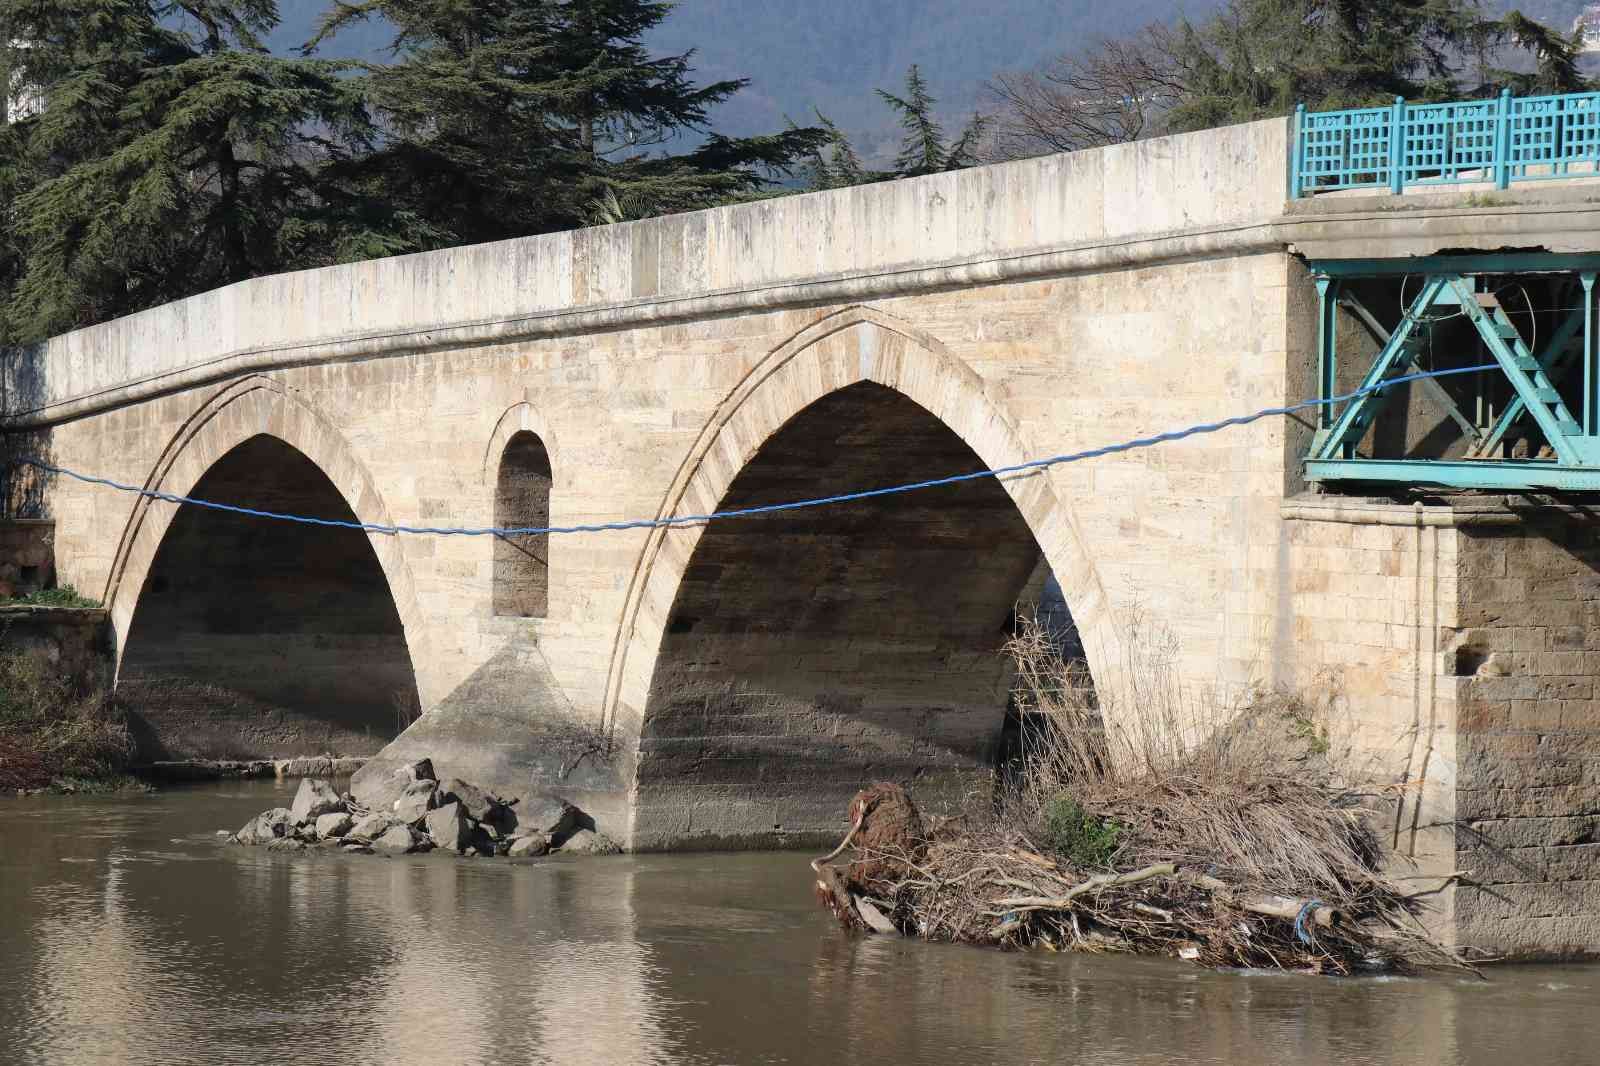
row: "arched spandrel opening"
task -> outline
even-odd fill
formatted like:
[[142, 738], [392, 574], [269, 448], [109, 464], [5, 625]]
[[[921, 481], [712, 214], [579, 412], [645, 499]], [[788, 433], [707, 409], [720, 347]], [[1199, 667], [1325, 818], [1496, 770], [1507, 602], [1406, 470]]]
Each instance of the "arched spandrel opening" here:
[[[920, 802], [935, 812], [988, 785], [1002, 743], [1013, 672], [1004, 650], [1018, 600], [1041, 582], [1041, 547], [1003, 484], [986, 478], [927, 490], [749, 518], [713, 521], [705, 527], [680, 581], [654, 670], [640, 740], [633, 844], [635, 848], [800, 845], [837, 837], [848, 799], [861, 785], [884, 779], [910, 783]], [[898, 391], [861, 382], [825, 396], [800, 412], [769, 439], [736, 477], [718, 507], [726, 510], [903, 483], [985, 467], [973, 450], [931, 413]]]
[[[329, 753], [363, 755], [375, 753], [415, 717], [419, 697], [404, 628], [381, 565], [364, 531], [262, 518], [184, 504], [174, 517], [147, 572], [124, 644], [117, 695], [132, 711], [142, 753], [151, 758], [256, 758]], [[252, 436], [222, 456], [188, 493], [199, 500], [351, 523], [357, 519], [340, 492], [311, 459], [276, 437]]]
[[[545, 527], [549, 524], [552, 471], [547, 449], [538, 436], [528, 430], [514, 434], [503, 449], [496, 482], [494, 525], [500, 529]], [[494, 543], [493, 586], [493, 611], [498, 616], [543, 618], [548, 614], [549, 596], [548, 533], [496, 536]]]

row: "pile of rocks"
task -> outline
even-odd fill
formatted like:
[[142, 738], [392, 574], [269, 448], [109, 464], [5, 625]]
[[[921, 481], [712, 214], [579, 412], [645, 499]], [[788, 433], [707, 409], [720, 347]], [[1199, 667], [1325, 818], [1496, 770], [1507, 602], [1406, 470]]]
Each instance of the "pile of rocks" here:
[[535, 857], [554, 851], [605, 854], [621, 851], [616, 844], [594, 830], [592, 820], [576, 807], [554, 796], [507, 803], [476, 786], [458, 779], [437, 780], [430, 760], [424, 759], [396, 771], [406, 778], [405, 788], [390, 810], [366, 810], [348, 793], [338, 794], [326, 779], [303, 778], [291, 806], [262, 812], [229, 839], [243, 845], [263, 845], [275, 850], [297, 850], [317, 845], [362, 853], [402, 854], [440, 848], [465, 856]]

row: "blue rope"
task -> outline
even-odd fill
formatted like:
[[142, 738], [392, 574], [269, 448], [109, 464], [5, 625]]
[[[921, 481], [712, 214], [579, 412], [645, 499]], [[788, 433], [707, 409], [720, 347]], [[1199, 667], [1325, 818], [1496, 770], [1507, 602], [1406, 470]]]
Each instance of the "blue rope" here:
[[49, 473], [161, 501], [262, 518], [390, 535], [485, 536], [514, 536], [606, 532], [697, 524], [713, 520], [746, 517], [888, 496], [994, 477], [998, 478], [1150, 447], [1315, 407], [1340, 403], [1411, 381], [1499, 369], [1495, 364], [1417, 373], [1389, 379], [1342, 395], [1264, 409], [1248, 414], [1087, 450], [1033, 460], [1009, 466], [836, 495], [703, 514], [565, 526], [497, 528], [430, 527], [380, 524], [319, 518], [256, 509], [161, 492], [82, 473], [37, 460], [23, 459], [17, 462]]
[[1317, 907], [1322, 905], [1322, 901], [1318, 899], [1310, 899], [1301, 907], [1294, 920], [1294, 932], [1300, 942], [1310, 945], [1313, 941], [1308, 931], [1307, 920]]

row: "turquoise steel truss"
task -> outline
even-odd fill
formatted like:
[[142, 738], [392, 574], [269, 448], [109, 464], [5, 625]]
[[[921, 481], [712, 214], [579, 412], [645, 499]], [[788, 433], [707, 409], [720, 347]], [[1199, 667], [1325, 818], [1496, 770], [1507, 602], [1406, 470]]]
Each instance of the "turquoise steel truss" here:
[[[1307, 478], [1320, 482], [1358, 482], [1498, 490], [1600, 491], [1600, 366], [1597, 361], [1595, 282], [1600, 256], [1531, 255], [1473, 256], [1385, 262], [1328, 262], [1312, 264], [1320, 299], [1318, 374], [1322, 398], [1338, 395], [1337, 330], [1341, 309], [1361, 324], [1380, 348], [1360, 380], [1361, 395], [1341, 405], [1324, 404], [1306, 463]], [[1436, 379], [1415, 383], [1426, 400], [1455, 425], [1465, 446], [1450, 457], [1387, 459], [1361, 454], [1362, 444], [1399, 389], [1382, 388], [1386, 380], [1446, 366], [1487, 366], [1477, 377], [1500, 376], [1509, 386], [1509, 400], [1495, 412], [1476, 409], [1470, 415]], [[1543, 311], [1557, 326], [1544, 337], [1523, 336], [1533, 307], [1520, 330], [1497, 294], [1517, 287], [1517, 275], [1562, 283], [1558, 287], [1573, 294], [1569, 305]], [[1402, 278], [1415, 279], [1396, 327], [1387, 330], [1358, 298], [1356, 282]], [[1457, 350], [1441, 352], [1435, 346], [1434, 326], [1457, 320], [1453, 344]]]

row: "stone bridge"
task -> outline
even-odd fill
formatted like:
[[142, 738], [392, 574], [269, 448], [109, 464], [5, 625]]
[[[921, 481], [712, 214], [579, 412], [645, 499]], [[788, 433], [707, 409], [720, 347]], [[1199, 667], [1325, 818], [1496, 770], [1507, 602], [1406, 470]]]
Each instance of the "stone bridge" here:
[[[1116, 697], [1152, 623], [1172, 639], [1165, 669], [1187, 693], [1236, 693], [1252, 684], [1310, 687], [1396, 791], [1393, 843], [1426, 873], [1470, 869], [1495, 891], [1442, 893], [1461, 940], [1512, 951], [1600, 950], [1600, 783], [1595, 544], [1584, 509], [1487, 497], [1402, 499], [1308, 493], [1303, 462], [1317, 419], [1310, 413], [998, 481], [705, 525], [505, 538], [372, 533], [283, 522], [152, 500], [54, 475], [30, 493], [54, 523], [59, 580], [104, 601], [115, 633], [120, 693], [136, 713], [143, 753], [153, 759], [377, 753], [356, 784], [369, 789], [411, 755], [511, 794], [560, 787], [633, 849], [806, 843], [836, 836], [847, 796], [871, 778], [907, 779], [934, 809], [984, 781], [1002, 739], [1011, 673], [1000, 652], [1017, 604], [1059, 584], [1101, 694]], [[1318, 392], [1318, 297], [1307, 263], [1458, 255], [1465, 251], [1600, 252], [1600, 209], [1568, 182], [1486, 197], [1461, 191], [1287, 200], [1288, 123], [1270, 121], [1066, 155], [599, 228], [257, 279], [68, 335], [8, 358], [8, 452], [166, 493], [322, 518], [441, 527], [577, 525], [710, 512], [1018, 463], [1304, 399]], [[1419, 439], [1443, 421], [1421, 398], [1402, 411]]]

